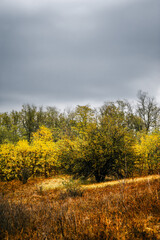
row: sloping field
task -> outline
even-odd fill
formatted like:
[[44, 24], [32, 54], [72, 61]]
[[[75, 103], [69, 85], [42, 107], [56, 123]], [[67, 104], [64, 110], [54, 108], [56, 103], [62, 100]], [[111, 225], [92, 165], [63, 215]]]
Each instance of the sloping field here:
[[116, 181], [83, 185], [83, 190], [81, 195], [75, 188], [68, 189], [76, 192], [66, 192], [66, 182], [72, 182], [68, 176], [61, 176], [50, 179], [30, 179], [25, 185], [18, 181], [14, 181], [7, 183], [0, 183], [0, 239], [4, 240], [8, 239], [15, 240], [30, 240], [28, 239], [38, 240], [42, 239], [47, 240], [125, 240], [160, 240], [160, 175], [154, 175], [154, 176]]

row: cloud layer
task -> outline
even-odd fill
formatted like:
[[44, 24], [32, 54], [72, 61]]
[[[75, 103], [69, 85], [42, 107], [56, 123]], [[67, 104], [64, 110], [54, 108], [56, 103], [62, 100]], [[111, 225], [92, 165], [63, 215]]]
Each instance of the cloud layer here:
[[131, 0], [127, 1], [123, 0], [119, 1], [89, 0], [49, 0], [29, 1], [19, 0], [7, 1], [1, 0], [0, 9], [0, 111], [3, 111], [15, 108], [25, 103], [31, 103], [41, 105], [50, 105], [65, 106], [74, 104], [97, 103], [102, 103], [106, 100], [113, 100], [121, 98], [127, 98], [132, 99], [136, 97], [136, 93], [140, 89], [147, 91], [152, 95], [157, 96], [160, 90], [160, 18], [159, 14], [160, 10], [160, 0]]

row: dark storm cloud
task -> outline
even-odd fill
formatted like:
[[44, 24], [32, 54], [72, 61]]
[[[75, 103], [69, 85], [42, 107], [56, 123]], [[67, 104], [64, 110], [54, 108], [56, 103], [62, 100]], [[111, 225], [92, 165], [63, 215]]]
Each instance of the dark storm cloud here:
[[160, 73], [159, 67], [160, 61], [160, 0], [130, 0], [112, 1], [106, 4], [106, 1], [85, 1], [81, 0], [73, 1], [69, 0], [63, 1], [46, 1], [46, 5], [42, 0], [36, 5], [35, 5], [21, 1], [13, 1], [11, 6], [0, 2], [0, 111], [10, 105], [14, 106], [21, 105], [26, 102], [38, 104], [58, 104], [67, 105], [69, 103], [81, 102], [92, 103], [92, 101], [102, 102], [109, 99], [128, 98], [134, 98], [139, 88], [151, 92], [152, 95], [156, 95], [160, 89], [160, 85], [159, 81]]

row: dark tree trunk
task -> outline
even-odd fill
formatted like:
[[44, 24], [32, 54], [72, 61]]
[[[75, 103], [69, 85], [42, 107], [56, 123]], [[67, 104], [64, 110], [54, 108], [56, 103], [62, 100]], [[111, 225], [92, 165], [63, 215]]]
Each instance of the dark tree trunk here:
[[95, 178], [97, 182], [103, 182], [105, 179], [105, 175], [100, 173], [100, 171], [96, 171], [94, 174]]

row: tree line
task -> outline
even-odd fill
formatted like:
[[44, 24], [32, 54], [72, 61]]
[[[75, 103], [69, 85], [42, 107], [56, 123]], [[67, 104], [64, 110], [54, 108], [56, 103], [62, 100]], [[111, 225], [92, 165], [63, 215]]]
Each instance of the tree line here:
[[147, 92], [138, 91], [137, 100], [133, 107], [128, 101], [121, 100], [113, 102], [106, 102], [99, 109], [94, 109], [88, 105], [82, 106], [78, 105], [75, 109], [62, 112], [58, 111], [56, 107], [47, 107], [45, 110], [41, 107], [38, 108], [33, 105], [23, 105], [21, 111], [13, 111], [9, 113], [5, 112], [0, 114], [0, 172], [1, 180], [11, 180], [17, 178], [22, 179], [24, 183], [31, 176], [37, 176], [42, 175], [48, 177], [58, 172], [63, 172], [71, 174], [75, 177], [87, 177], [94, 176], [97, 182], [103, 181], [107, 175], [113, 175], [119, 178], [128, 177], [134, 174], [151, 174], [159, 171], [160, 147], [160, 134], [159, 130], [160, 124], [160, 108], [153, 97], [150, 97]]

